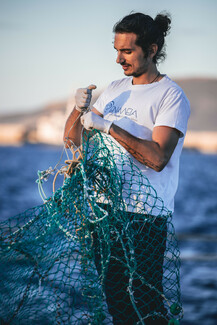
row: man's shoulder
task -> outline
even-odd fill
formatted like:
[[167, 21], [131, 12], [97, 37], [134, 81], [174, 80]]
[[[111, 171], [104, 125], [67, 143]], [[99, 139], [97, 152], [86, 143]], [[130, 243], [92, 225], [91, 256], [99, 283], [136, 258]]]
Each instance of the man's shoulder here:
[[171, 79], [170, 79], [166, 74], [162, 80], [161, 87], [164, 88], [164, 93], [165, 91], [166, 95], [173, 95], [177, 96], [179, 95], [185, 97], [187, 97], [186, 96], [183, 90], [176, 82]]
[[164, 79], [164, 83], [165, 87], [169, 87], [167, 88], [172, 89], [182, 92], [183, 92], [182, 88], [173, 80], [169, 77], [166, 74], [165, 77], [162, 79]]
[[162, 103], [176, 103], [176, 105], [182, 103], [182, 105], [184, 105], [189, 112], [190, 110], [190, 103], [186, 95], [181, 87], [174, 81], [167, 76], [162, 84], [162, 85], [165, 88], [162, 88], [163, 97], [162, 95]]
[[110, 83], [109, 88], [110, 88], [123, 87], [129, 86], [132, 82], [132, 78], [130, 77], [126, 77], [121, 79], [115, 80], [114, 81]]

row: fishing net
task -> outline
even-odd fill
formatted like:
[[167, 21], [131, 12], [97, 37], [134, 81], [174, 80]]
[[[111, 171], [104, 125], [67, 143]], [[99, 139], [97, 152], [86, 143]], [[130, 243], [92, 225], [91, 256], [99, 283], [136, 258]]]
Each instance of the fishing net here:
[[[106, 135], [95, 131], [84, 137], [81, 151], [77, 150], [57, 174], [64, 174], [64, 182], [42, 205], [28, 210], [2, 223], [0, 233], [0, 257], [1, 261], [0, 276], [0, 324], [6, 324], [132, 324], [177, 324], [182, 315], [179, 281], [179, 254], [171, 214], [164, 206], [153, 187], [134, 164], [129, 156], [125, 153]], [[51, 173], [50, 169], [39, 173], [38, 184], [43, 194], [42, 183]]]

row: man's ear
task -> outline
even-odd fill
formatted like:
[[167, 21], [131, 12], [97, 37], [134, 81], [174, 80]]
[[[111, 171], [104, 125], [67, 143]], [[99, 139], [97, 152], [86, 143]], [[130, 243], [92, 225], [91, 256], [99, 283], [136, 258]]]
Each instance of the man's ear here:
[[154, 43], [150, 45], [149, 50], [149, 57], [152, 58], [155, 56], [158, 50], [158, 45]]

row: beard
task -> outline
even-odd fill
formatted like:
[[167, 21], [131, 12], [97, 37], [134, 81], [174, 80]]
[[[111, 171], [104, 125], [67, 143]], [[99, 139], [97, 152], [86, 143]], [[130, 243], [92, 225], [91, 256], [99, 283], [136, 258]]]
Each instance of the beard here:
[[127, 76], [139, 77], [144, 74], [147, 73], [148, 69], [148, 64], [146, 60], [142, 65], [134, 68], [133, 67], [132, 65], [125, 62], [120, 66], [126, 66], [129, 67], [125, 70], [123, 67], [124, 71], [124, 74]]

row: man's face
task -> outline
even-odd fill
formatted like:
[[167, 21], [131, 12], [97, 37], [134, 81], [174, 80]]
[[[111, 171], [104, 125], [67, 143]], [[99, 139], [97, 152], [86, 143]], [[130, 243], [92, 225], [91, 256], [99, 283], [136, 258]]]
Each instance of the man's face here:
[[147, 72], [148, 67], [151, 61], [149, 57], [145, 59], [143, 51], [141, 47], [135, 44], [136, 42], [137, 35], [133, 33], [117, 33], [115, 34], [114, 45], [115, 50], [116, 49], [117, 53], [117, 57], [116, 62], [120, 64], [121, 64], [122, 67], [126, 76], [131, 76], [138, 77]]

